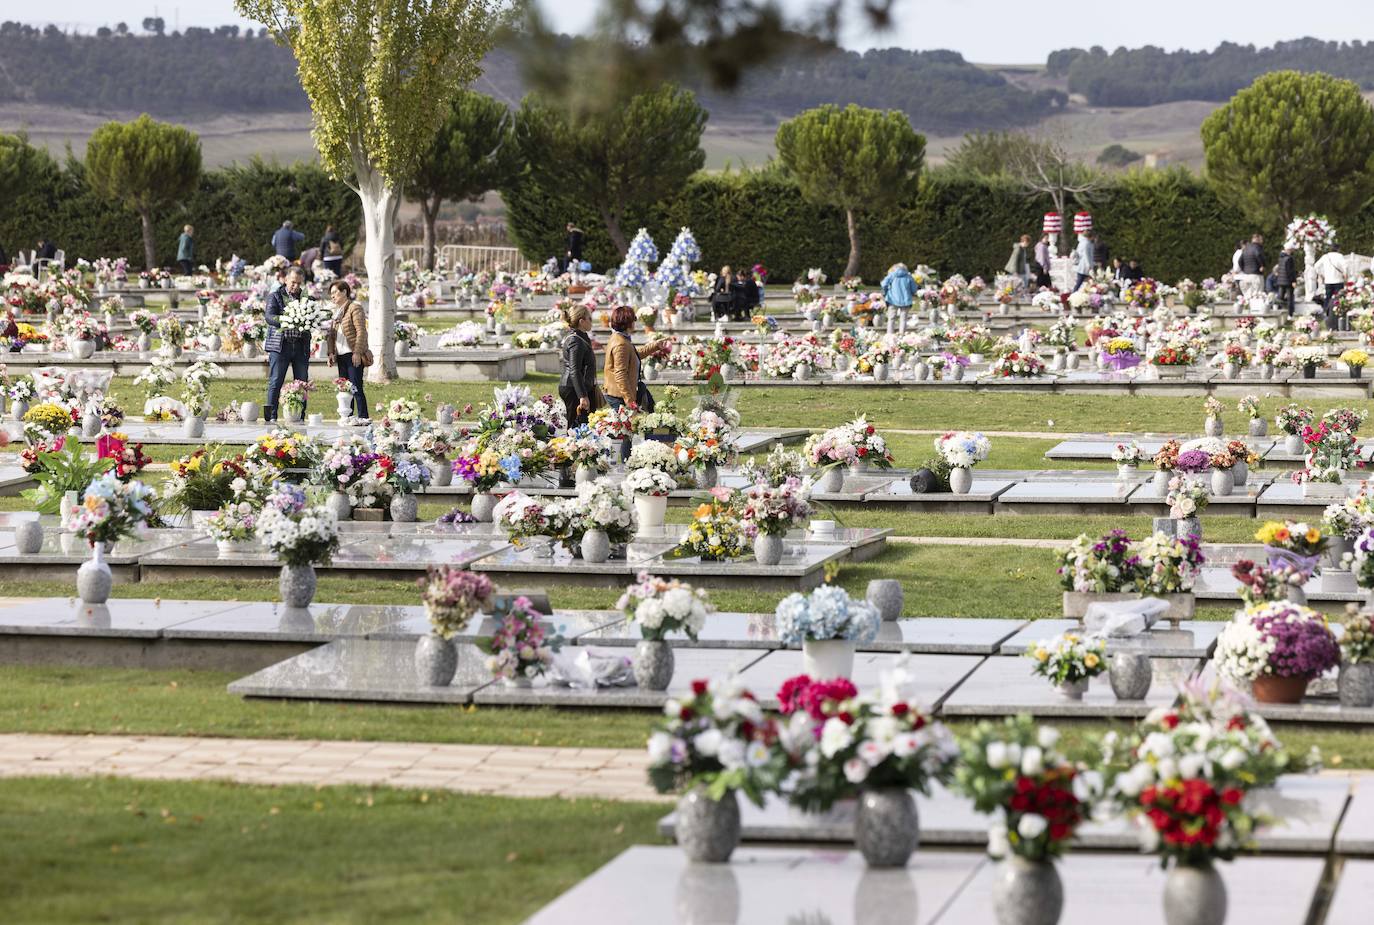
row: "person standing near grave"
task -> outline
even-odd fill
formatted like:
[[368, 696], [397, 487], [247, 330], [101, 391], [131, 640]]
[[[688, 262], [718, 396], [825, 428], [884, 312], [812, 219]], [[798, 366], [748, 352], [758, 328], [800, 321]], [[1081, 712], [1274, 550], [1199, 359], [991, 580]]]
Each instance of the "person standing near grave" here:
[[194, 229], [192, 225], [186, 224], [178, 239], [177, 246], [177, 262], [182, 274], [187, 277], [192, 274], [193, 270], [195, 250], [194, 235]]
[[1037, 287], [1049, 288], [1053, 286], [1051, 277], [1052, 263], [1052, 256], [1048, 234], [1042, 234], [1035, 247], [1033, 269]]
[[269, 294], [265, 309], [265, 320], [268, 330], [264, 346], [269, 362], [269, 378], [264, 413], [264, 420], [269, 422], [277, 420], [279, 396], [289, 368], [295, 380], [309, 380], [310, 333], [284, 332], [280, 325], [282, 315], [287, 303], [302, 297], [304, 277], [300, 267], [293, 267], [287, 272], [285, 285]]
[[[628, 407], [641, 412], [651, 412], [654, 407], [654, 399], [642, 377], [642, 360], [670, 350], [670, 342], [666, 340], [643, 346], [636, 346], [631, 338], [636, 318], [632, 307], [621, 305], [613, 310], [609, 319], [612, 332], [606, 351], [603, 390], [608, 405], [612, 408]], [[620, 454], [622, 460], [628, 457], [630, 450], [630, 438], [621, 441]]]
[[584, 304], [577, 304], [562, 310], [562, 318], [567, 327], [560, 349], [561, 372], [558, 390], [565, 407], [569, 431], [588, 422], [588, 414], [599, 409], [605, 402], [596, 383], [596, 360], [590, 333], [593, 326], [591, 312]]
[[323, 266], [337, 277], [342, 277], [343, 253], [341, 239], [333, 225], [329, 223], [320, 242], [319, 248]]
[[1242, 249], [1238, 263], [1240, 274], [1239, 284], [1242, 296], [1248, 299], [1261, 295], [1264, 288], [1265, 263], [1262, 234], [1256, 233]]
[[270, 242], [275, 254], [293, 262], [297, 259], [300, 252], [300, 246], [304, 240], [303, 233], [295, 231], [291, 221], [286, 220], [272, 236]]
[[715, 281], [711, 297], [712, 316], [714, 320], [725, 320], [733, 317], [735, 313], [734, 306], [736, 295], [735, 279], [731, 266], [725, 265], [721, 269]]
[[904, 263], [897, 263], [892, 266], [880, 284], [885, 302], [890, 309], [900, 313], [909, 311], [913, 305], [916, 291], [915, 281]]
[[1348, 278], [1347, 263], [1345, 257], [1337, 251], [1333, 250], [1323, 254], [1314, 265], [1317, 282], [1323, 289], [1323, 307], [1328, 328], [1334, 330], [1338, 324], [1334, 309], [1337, 295], [1344, 289]]
[[1028, 289], [1030, 280], [1029, 251], [1031, 240], [1029, 235], [1022, 235], [1018, 241], [1014, 244], [1008, 261], [1005, 267], [1006, 273], [1019, 277], [1022, 287]]
[[1293, 254], [1294, 245], [1286, 243], [1275, 266], [1274, 278], [1279, 306], [1286, 307], [1290, 319], [1294, 316], [1295, 302], [1296, 267]]
[[1075, 291], [1083, 286], [1091, 277], [1093, 269], [1093, 232], [1088, 231], [1079, 236], [1074, 252], [1074, 267], [1076, 275]]
[[585, 237], [584, 232], [572, 222], [568, 222], [566, 226], [566, 250], [563, 271], [572, 273], [575, 277], [580, 271], [580, 265], [582, 261]]
[[353, 299], [352, 289], [346, 281], [336, 278], [330, 285], [330, 298], [336, 310], [328, 331], [328, 357], [337, 367], [339, 377], [348, 380], [353, 389], [353, 422], [360, 424], [368, 421], [369, 415], [363, 380], [364, 370], [373, 363], [373, 357], [367, 345], [367, 321], [365, 311], [360, 303]]

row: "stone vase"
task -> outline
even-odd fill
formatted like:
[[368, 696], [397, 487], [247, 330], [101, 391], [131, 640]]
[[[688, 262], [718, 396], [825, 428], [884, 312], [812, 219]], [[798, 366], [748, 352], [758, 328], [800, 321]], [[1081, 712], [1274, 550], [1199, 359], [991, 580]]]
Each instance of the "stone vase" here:
[[793, 378], [798, 381], [807, 381], [811, 379], [811, 369], [809, 364], [802, 363], [796, 366], [793, 372]]
[[578, 465], [574, 472], [573, 480], [575, 485], [580, 485], [589, 482], [593, 482], [598, 476], [598, 472], [594, 467], [585, 465]]
[[1209, 417], [1205, 421], [1204, 431], [1206, 436], [1213, 437], [1222, 437], [1224, 432], [1224, 427], [1222, 419], [1218, 417]]
[[1249, 419], [1248, 428], [1248, 435], [1254, 437], [1263, 437], [1267, 435], [1268, 427], [1267, 419], [1262, 417], [1253, 417]]
[[1196, 517], [1180, 518], [1176, 519], [1175, 536], [1181, 538], [1193, 534], [1200, 542], [1202, 538], [1202, 529], [1200, 523], [1200, 519]]
[[336, 408], [337, 416], [341, 422], [352, 416], [353, 398], [352, 394], [348, 392], [336, 392]]
[[1124, 482], [1133, 480], [1138, 471], [1138, 466], [1127, 464], [1119, 464], [1117, 470], [1117, 479]]
[[814, 490], [819, 493], [838, 493], [843, 489], [844, 473], [840, 466], [832, 466], [823, 470], [822, 474], [815, 480]]
[[1168, 492], [1168, 484], [1170, 480], [1171, 473], [1166, 470], [1156, 470], [1152, 479], [1152, 487], [1156, 497], [1163, 498], [1167, 496]]
[[1143, 700], [1148, 693], [1152, 682], [1152, 662], [1147, 654], [1131, 652], [1117, 652], [1109, 658], [1109, 679], [1113, 692], [1118, 700], [1136, 701]]
[[1284, 448], [1285, 452], [1291, 455], [1301, 455], [1304, 450], [1301, 436], [1296, 434], [1286, 434], [1284, 440]]
[[1243, 488], [1248, 481], [1249, 470], [1248, 463], [1241, 461], [1237, 461], [1232, 467], [1231, 472], [1233, 488]]
[[659, 528], [663, 526], [667, 507], [667, 496], [660, 496], [636, 494], [633, 499], [639, 528]]
[[448, 459], [429, 460], [428, 467], [430, 474], [430, 484], [434, 487], [449, 487], [452, 483], [452, 465]]
[[841, 639], [821, 640], [804, 639], [802, 644], [803, 656], [803, 673], [815, 679], [849, 678], [852, 674], [855, 651], [854, 641]]
[[203, 438], [205, 427], [205, 418], [198, 416], [191, 416], [184, 419], [182, 423], [182, 436], [189, 439], [198, 439]]
[[138, 351], [142, 354], [148, 354], [151, 350], [152, 338], [150, 334], [146, 333], [141, 333], [138, 337], [136, 342]]
[[1034, 861], [1010, 854], [997, 865], [992, 886], [992, 904], [998, 925], [1056, 925], [1062, 913], [1064, 897], [1062, 881], [1052, 861], [1046, 860]]
[[401, 358], [410, 357], [410, 342], [400, 341], [395, 342], [395, 353], [396, 357]]
[[1227, 894], [1224, 882], [1212, 864], [1195, 865], [1180, 864], [1171, 868], [1166, 877], [1164, 892], [1164, 914], [1167, 925], [1222, 925], [1226, 918], [1227, 908]]
[[242, 401], [238, 407], [238, 412], [240, 417], [244, 423], [256, 423], [260, 413], [260, 407], [257, 402], [251, 401]]
[[337, 521], [346, 521], [351, 519], [352, 513], [352, 504], [347, 494], [342, 491], [333, 491], [327, 497], [325, 503], [326, 508], [334, 515]]
[[923, 361], [917, 361], [912, 368], [912, 377], [913, 381], [924, 381], [927, 377], [929, 370], [928, 364]]
[[727, 381], [733, 380], [737, 375], [737, 371], [734, 364], [727, 363], [720, 365], [719, 373], [722, 378]]
[[1307, 595], [1303, 586], [1289, 584], [1286, 590], [1286, 599], [1290, 602], [1295, 604], [1304, 605], [1307, 603]]
[[780, 535], [760, 532], [755, 538], [753, 544], [753, 550], [755, 559], [758, 564], [764, 566], [776, 566], [781, 562], [784, 551], [784, 538]]
[[298, 565], [284, 564], [281, 569], [279, 581], [279, 589], [283, 602], [290, 607], [308, 607], [312, 602], [317, 586], [317, 576], [313, 565]]
[[887, 363], [880, 363], [873, 364], [873, 377], [875, 381], [887, 381], [889, 377], [889, 368]]
[[20, 422], [29, 409], [29, 402], [25, 400], [14, 400], [11, 404], [11, 416], [13, 421]]
[[486, 523], [492, 523], [493, 513], [497, 500], [495, 496], [488, 492], [478, 492], [472, 496], [470, 512], [477, 522]]
[[304, 407], [300, 405], [289, 403], [285, 403], [284, 408], [285, 419], [289, 423], [301, 423], [304, 418]]
[[697, 786], [685, 793], [678, 802], [675, 832], [677, 841], [690, 861], [701, 863], [725, 863], [739, 843], [741, 830], [740, 815], [737, 795], [733, 790], [728, 792], [718, 801], [712, 800], [703, 787]]
[[450, 426], [453, 422], [453, 408], [450, 406], [443, 406], [438, 409], [436, 413], [436, 422], [442, 426]]
[[952, 493], [959, 495], [969, 494], [973, 480], [971, 468], [965, 467], [956, 467], [950, 470], [950, 488]]
[[449, 686], [455, 674], [458, 663], [457, 647], [453, 640], [443, 638], [432, 633], [420, 637], [417, 642], [414, 658], [417, 679], [421, 685], [433, 687]]
[[608, 560], [610, 553], [610, 541], [607, 533], [600, 529], [590, 529], [585, 532], [582, 538], [580, 546], [582, 559], [589, 563], [602, 563]]
[[1374, 663], [1353, 663], [1342, 661], [1339, 670], [1337, 687], [1340, 705], [1347, 707], [1366, 707], [1374, 706]]
[[671, 644], [664, 640], [651, 640], [645, 639], [636, 644], [633, 670], [636, 682], [641, 689], [657, 691], [666, 690], [674, 672], [675, 660]]
[[92, 556], [77, 569], [77, 587], [78, 595], [83, 602], [89, 604], [103, 604], [108, 600], [113, 583], [111, 571], [105, 560], [104, 544], [99, 542], [91, 546]]
[[258, 345], [256, 341], [249, 340], [244, 342], [240, 349], [240, 355], [246, 359], [256, 359], [258, 355]]
[[81, 360], [91, 359], [97, 346], [94, 340], [75, 340], [71, 342], [71, 351], [74, 357]]
[[867, 584], [865, 600], [877, 610], [882, 621], [893, 622], [901, 618], [904, 606], [904, 592], [900, 581], [893, 579], [874, 579]]
[[696, 477], [696, 486], [700, 489], [711, 489], [717, 486], [719, 477], [718, 468], [714, 465], [707, 465], [699, 471]]
[[1215, 468], [1211, 471], [1210, 484], [1212, 495], [1216, 497], [1225, 497], [1231, 495], [1234, 485], [1232, 473], [1229, 469]]
[[854, 830], [855, 844], [869, 867], [880, 868], [904, 867], [919, 844], [919, 821], [915, 802], [909, 790], [904, 787], [880, 787], [862, 789], [857, 800]]
[[1062, 698], [1072, 701], [1081, 701], [1089, 688], [1089, 678], [1083, 678], [1075, 681], [1068, 681], [1054, 685], [1055, 690]]
[[16, 549], [20, 554], [29, 555], [38, 553], [42, 547], [44, 535], [44, 529], [38, 519], [24, 521], [16, 526], [14, 533], [14, 541]]
[[400, 522], [411, 523], [416, 521], [418, 512], [418, 500], [413, 493], [408, 492], [395, 495], [391, 500], [389, 506], [392, 522]]

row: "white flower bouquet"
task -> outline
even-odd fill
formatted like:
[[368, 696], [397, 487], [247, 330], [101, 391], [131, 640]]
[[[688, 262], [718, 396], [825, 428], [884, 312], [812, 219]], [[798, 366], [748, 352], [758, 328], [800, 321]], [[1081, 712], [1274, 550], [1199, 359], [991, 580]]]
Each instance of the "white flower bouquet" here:
[[678, 487], [676, 480], [662, 470], [654, 468], [640, 468], [630, 470], [622, 483], [622, 490], [629, 498], [637, 495], [666, 496]]
[[297, 566], [321, 563], [327, 564], [339, 545], [339, 535], [335, 515], [326, 507], [309, 505], [303, 490], [293, 484], [280, 484], [268, 499], [258, 519], [257, 534], [264, 545], [288, 564]]
[[795, 592], [781, 600], [775, 609], [779, 639], [790, 645], [799, 645], [804, 641], [847, 640], [859, 643], [871, 642], [876, 636], [881, 621], [876, 608], [864, 601], [853, 600], [844, 588], [834, 585], [824, 585], [807, 595]]
[[934, 448], [951, 468], [970, 468], [987, 459], [991, 449], [989, 439], [980, 432], [949, 432], [935, 439]]
[[705, 591], [675, 579], [667, 580], [642, 571], [637, 577], [636, 583], [628, 587], [616, 603], [616, 609], [639, 626], [643, 638], [650, 640], [663, 640], [672, 632], [682, 632], [695, 642], [705, 620], [714, 610]]
[[284, 335], [297, 336], [311, 332], [332, 318], [331, 313], [318, 301], [308, 298], [298, 298], [286, 302], [279, 319], [279, 325]]

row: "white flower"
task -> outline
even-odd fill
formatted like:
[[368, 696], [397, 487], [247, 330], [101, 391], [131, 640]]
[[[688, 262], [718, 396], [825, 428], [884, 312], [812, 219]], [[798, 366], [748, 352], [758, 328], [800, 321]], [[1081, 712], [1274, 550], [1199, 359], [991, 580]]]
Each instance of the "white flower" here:
[[1037, 838], [1047, 830], [1047, 821], [1043, 816], [1036, 814], [1026, 814], [1021, 817], [1017, 825], [1017, 832], [1022, 838], [1030, 840]]
[[721, 748], [723, 736], [719, 729], [707, 729], [694, 737], [693, 742], [694, 747], [699, 754], [709, 757], [717, 755]]
[[847, 748], [852, 744], [853, 736], [850, 727], [840, 719], [833, 717], [828, 719], [823, 727], [820, 740], [820, 751], [827, 758], [831, 758], [839, 752]]
[[680, 701], [670, 698], [664, 703], [663, 711], [666, 717], [674, 719], [680, 718], [682, 709], [682, 705]]
[[1008, 749], [1006, 744], [1001, 742], [991, 742], [986, 747], [986, 760], [989, 767], [993, 769], [1001, 769], [1006, 767], [1008, 763]]
[[1024, 775], [1032, 776], [1040, 774], [1044, 769], [1042, 749], [1036, 746], [1030, 746], [1023, 752], [1021, 763], [1021, 770]]
[[745, 762], [745, 744], [738, 739], [725, 739], [719, 744], [718, 759], [727, 770], [743, 766]]
[[877, 766], [887, 757], [888, 751], [883, 745], [875, 741], [869, 740], [860, 744], [857, 754], [865, 763], [871, 767]]
[[869, 766], [862, 760], [858, 758], [854, 758], [845, 762], [843, 769], [846, 779], [853, 784], [858, 784], [863, 782], [867, 778], [869, 771]]
[[1043, 726], [1038, 729], [1037, 739], [1038, 743], [1042, 749], [1049, 749], [1054, 747], [1060, 739], [1060, 734], [1058, 730], [1053, 727], [1047, 726]]
[[915, 733], [905, 733], [895, 737], [892, 742], [892, 751], [894, 755], [900, 758], [904, 758], [914, 753], [919, 747], [920, 743], [918, 737]]
[[1246, 761], [1247, 755], [1243, 750], [1237, 747], [1232, 747], [1219, 759], [1219, 763], [1224, 770], [1233, 771], [1242, 765]]
[[666, 762], [671, 752], [672, 744], [672, 737], [664, 732], [654, 732], [648, 740], [648, 757], [651, 765], [657, 765]]
[[1197, 754], [1186, 754], [1179, 761], [1179, 774], [1184, 779], [1195, 779], [1202, 775], [1205, 767], [1208, 763], [1205, 755]]

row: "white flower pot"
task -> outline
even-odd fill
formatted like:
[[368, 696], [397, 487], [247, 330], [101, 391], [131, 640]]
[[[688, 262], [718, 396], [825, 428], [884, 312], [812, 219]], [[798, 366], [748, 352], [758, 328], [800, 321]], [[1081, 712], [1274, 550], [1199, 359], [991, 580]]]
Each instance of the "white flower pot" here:
[[1156, 470], [1152, 480], [1152, 486], [1156, 497], [1163, 498], [1167, 497], [1168, 493], [1168, 486], [1171, 479], [1171, 473], [1166, 470]]
[[341, 521], [351, 520], [352, 506], [349, 497], [345, 492], [336, 490], [330, 493], [325, 502], [325, 506], [334, 514], [336, 520]]
[[855, 650], [855, 642], [848, 640], [807, 640], [802, 642], [803, 656], [803, 672], [814, 679], [848, 678], [852, 675]]
[[1216, 468], [1211, 471], [1211, 493], [1217, 497], [1225, 497], [1231, 495], [1234, 485], [1231, 471], [1227, 469]]
[[832, 466], [824, 471], [814, 482], [814, 491], [818, 493], [838, 493], [843, 489], [844, 471], [840, 466]]
[[577, 465], [574, 475], [574, 484], [579, 485], [594, 481], [598, 477], [598, 473], [596, 469], [590, 466], [584, 465]]
[[29, 409], [29, 403], [25, 400], [16, 400], [11, 403], [11, 419], [17, 422], [22, 422], [22, 419]]
[[873, 366], [873, 374], [874, 380], [880, 382], [888, 380], [889, 373], [888, 364], [884, 363], [875, 363]]
[[1211, 437], [1221, 437], [1224, 433], [1224, 427], [1222, 419], [1218, 417], [1208, 417], [1205, 421], [1205, 435]]
[[1133, 465], [1125, 464], [1119, 464], [1117, 469], [1118, 475], [1118, 480], [1123, 481], [1129, 481], [1134, 478], [1138, 471], [1138, 467]]
[[191, 416], [183, 420], [183, 437], [190, 439], [199, 439], [204, 436], [205, 424], [205, 418], [201, 416]]
[[92, 357], [96, 349], [96, 343], [92, 340], [75, 340], [71, 342], [71, 352], [75, 358], [82, 360], [88, 359]]
[[668, 497], [638, 494], [633, 497], [639, 528], [658, 528], [664, 526]]
[[151, 350], [152, 336], [146, 333], [141, 333], [136, 340], [138, 350], [141, 355], [147, 355]]
[[1304, 450], [1302, 439], [1300, 435], [1294, 434], [1286, 434], [1284, 440], [1284, 449], [1287, 454], [1294, 455], [1302, 455]]
[[972, 486], [973, 478], [971, 469], [967, 467], [956, 467], [950, 471], [950, 484], [951, 492], [958, 495], [968, 494]]
[[287, 423], [299, 423], [303, 421], [304, 417], [304, 408], [296, 405], [286, 404], [284, 410]]
[[217, 552], [221, 556], [231, 555], [239, 548], [241, 544], [231, 539], [221, 539], [216, 541]]
[[258, 417], [260, 413], [259, 405], [255, 402], [251, 401], [244, 401], [239, 404], [238, 411], [240, 417], [244, 423], [256, 423]]

